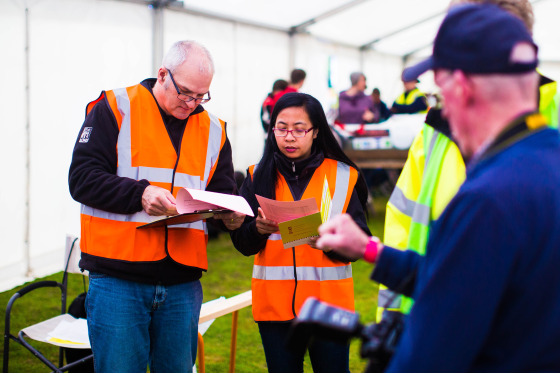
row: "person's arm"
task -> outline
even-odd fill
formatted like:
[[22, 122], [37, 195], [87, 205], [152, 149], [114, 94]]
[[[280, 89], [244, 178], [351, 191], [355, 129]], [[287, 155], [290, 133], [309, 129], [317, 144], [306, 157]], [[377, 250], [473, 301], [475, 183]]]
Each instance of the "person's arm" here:
[[[394, 289], [409, 296], [413, 293], [416, 275], [422, 257], [417, 253], [412, 251], [402, 251], [382, 245], [377, 238], [368, 236], [354, 221], [348, 214], [342, 214], [323, 224], [319, 228], [320, 237], [315, 244], [317, 248], [327, 251], [332, 251], [344, 257], [356, 259], [363, 258], [369, 262], [377, 264], [372, 275], [373, 280], [386, 284], [389, 288]], [[370, 247], [370, 240], [378, 241], [378, 245]]]
[[[69, 170], [69, 189], [72, 196], [76, 201], [94, 208], [121, 214], [131, 214], [142, 210], [142, 196], [149, 183], [146, 179], [138, 181], [130, 178], [116, 176], [117, 164], [117, 153], [116, 146], [119, 133], [116, 121], [105, 100], [101, 100], [95, 106], [84, 121], [74, 148], [71, 164]], [[90, 131], [89, 138], [81, 140], [80, 136], [85, 131]]]
[[415, 301], [395, 355], [387, 371], [398, 372], [467, 372], [472, 370], [472, 365], [487, 340], [489, 331], [506, 293], [507, 280], [510, 275], [520, 249], [520, 242], [504, 208], [497, 203], [494, 195], [479, 193], [458, 195], [434, 226], [428, 247], [425, 264], [419, 276], [414, 296]]
[[265, 247], [269, 236], [268, 234], [260, 234], [257, 229], [256, 224], [256, 220], [259, 214], [258, 209], [259, 205], [254, 192], [254, 187], [250, 175], [247, 176], [240, 190], [240, 195], [244, 197], [252, 208], [255, 217], [246, 216], [244, 221], [240, 228], [230, 232], [230, 236], [235, 248], [241, 253], [246, 256], [250, 256], [256, 254]]

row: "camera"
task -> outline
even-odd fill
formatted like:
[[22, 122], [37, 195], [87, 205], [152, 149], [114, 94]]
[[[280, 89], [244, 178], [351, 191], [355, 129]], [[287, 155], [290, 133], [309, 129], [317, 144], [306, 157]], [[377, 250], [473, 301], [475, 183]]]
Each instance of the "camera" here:
[[386, 310], [380, 323], [367, 325], [360, 324], [359, 314], [320, 301], [310, 296], [304, 303], [297, 318], [292, 323], [287, 343], [294, 350], [305, 350], [310, 339], [315, 337], [348, 343], [351, 339], [358, 338], [362, 341], [360, 352], [361, 357], [369, 360], [365, 372], [383, 372], [394, 353], [404, 326], [404, 315], [399, 312]]

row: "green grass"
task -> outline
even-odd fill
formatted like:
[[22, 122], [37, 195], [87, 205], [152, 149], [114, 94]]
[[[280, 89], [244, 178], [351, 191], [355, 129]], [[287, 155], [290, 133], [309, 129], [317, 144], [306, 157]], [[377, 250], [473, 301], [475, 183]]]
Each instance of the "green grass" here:
[[[231, 297], [250, 289], [253, 258], [243, 256], [234, 249], [227, 234], [223, 234], [218, 238], [210, 241], [208, 247], [209, 271], [203, 275], [202, 282], [205, 302], [221, 296]], [[251, 307], [239, 310], [236, 361], [236, 372], [267, 372], [266, 363], [257, 325], [252, 318]], [[14, 334], [21, 328], [55, 315], [60, 312], [60, 292], [56, 289], [39, 289], [16, 301], [12, 313], [11, 329]], [[230, 314], [216, 320], [204, 336], [206, 372], [229, 372], [229, 365], [232, 319]], [[358, 261], [352, 265], [355, 289], [355, 307], [361, 318], [362, 323], [372, 323], [375, 319], [377, 292], [377, 285], [368, 279], [373, 267], [363, 261]], [[18, 344], [10, 342], [9, 372], [49, 372], [48, 368]], [[373, 235], [382, 237], [386, 198], [376, 197], [373, 204], [375, 212], [368, 222]], [[366, 362], [359, 356], [360, 341], [354, 339], [351, 344], [350, 357], [350, 372], [364, 372]], [[70, 275], [68, 304], [84, 289], [80, 275]], [[35, 346], [51, 360], [57, 361], [58, 349], [50, 345], [33, 342]], [[12, 294], [21, 287], [0, 294], [2, 330], [4, 330], [5, 307]], [[62, 272], [40, 279], [62, 281]], [[313, 372], [308, 358], [305, 358], [305, 372]]]

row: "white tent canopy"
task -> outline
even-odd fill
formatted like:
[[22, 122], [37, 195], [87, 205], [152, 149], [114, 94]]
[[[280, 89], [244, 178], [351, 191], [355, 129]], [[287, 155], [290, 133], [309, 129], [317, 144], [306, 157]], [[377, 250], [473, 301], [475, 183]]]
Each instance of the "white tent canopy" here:
[[[235, 169], [244, 171], [247, 166], [259, 160], [263, 145], [263, 136], [259, 118], [260, 104], [277, 78], [287, 79], [291, 68], [305, 69], [308, 75], [302, 90], [315, 96], [328, 108], [336, 99], [337, 93], [349, 86], [349, 74], [354, 71], [364, 71], [370, 88], [379, 87], [384, 100], [390, 104], [402, 88], [399, 79], [403, 66], [430, 53], [430, 44], [447, 8], [448, 0], [302, 0], [219, 0], [190, 2], [127, 0], [1, 0], [0, 5], [0, 44], [2, 51], [0, 62], [5, 88], [0, 94], [2, 135], [0, 139], [0, 163], [5, 176], [0, 199], [4, 212], [0, 225], [0, 289], [7, 289], [33, 277], [48, 274], [61, 268], [65, 234], [79, 235], [79, 205], [68, 195], [67, 176], [73, 146], [84, 117], [86, 103], [98, 97], [101, 90], [131, 85], [153, 75], [165, 50], [176, 40], [193, 39], [204, 44], [212, 53], [217, 69], [211, 88], [212, 100], [205, 107], [228, 123], [228, 133], [233, 148]], [[534, 4], [535, 16], [535, 38], [540, 47], [543, 74], [560, 79], [560, 42], [555, 23], [560, 10], [559, 0], [535, 0]], [[429, 76], [422, 79], [421, 88], [429, 92], [435, 89]]]

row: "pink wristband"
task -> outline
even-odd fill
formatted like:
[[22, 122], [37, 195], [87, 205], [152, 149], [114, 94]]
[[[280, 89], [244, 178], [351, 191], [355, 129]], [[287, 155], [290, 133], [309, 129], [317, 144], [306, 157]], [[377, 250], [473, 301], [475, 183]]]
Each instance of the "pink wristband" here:
[[364, 260], [372, 264], [376, 262], [378, 252], [380, 243], [378, 239], [371, 237], [366, 247], [366, 249], [363, 256]]

